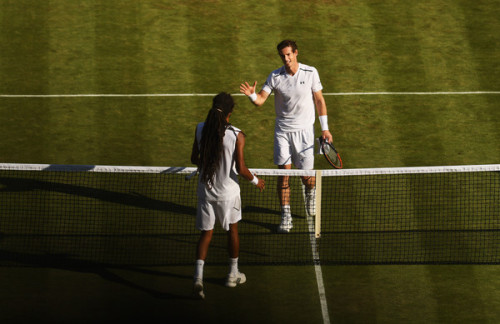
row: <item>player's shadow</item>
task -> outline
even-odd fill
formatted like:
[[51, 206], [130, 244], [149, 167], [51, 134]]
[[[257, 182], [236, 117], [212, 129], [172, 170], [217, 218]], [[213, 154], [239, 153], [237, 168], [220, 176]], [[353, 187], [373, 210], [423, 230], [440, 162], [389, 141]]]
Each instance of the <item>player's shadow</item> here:
[[172, 202], [151, 198], [135, 192], [118, 192], [97, 188], [88, 187], [77, 185], [32, 179], [18, 178], [0, 177], [0, 185], [4, 185], [0, 192], [13, 192], [44, 191], [61, 193], [95, 199], [108, 202], [146, 209], [171, 212], [177, 214], [182, 214], [192, 216], [196, 215], [196, 208]]
[[[149, 210], [154, 210], [195, 217], [197, 208], [168, 201], [151, 198], [136, 192], [119, 192], [103, 189], [63, 183], [33, 179], [20, 178], [0, 177], [1, 192], [19, 192], [42, 191], [60, 193], [88, 198], [96, 199], [101, 201], [114, 203], [132, 207], [136, 207]], [[247, 206], [242, 211], [244, 215], [247, 213], [257, 213], [263, 215], [272, 215], [272, 217], [279, 220], [280, 214], [278, 211], [261, 207]], [[242, 223], [247, 223], [262, 227], [272, 232], [276, 231], [276, 225], [243, 217]], [[292, 218], [304, 218], [294, 214]]]
[[62, 254], [46, 254], [42, 255], [36, 254], [12, 252], [4, 250], [0, 250], [0, 263], [18, 265], [36, 268], [50, 268], [76, 272], [96, 274], [105, 280], [144, 292], [155, 298], [162, 299], [191, 299], [190, 294], [182, 295], [165, 292], [145, 287], [124, 278], [116, 274], [111, 270], [123, 270], [157, 276], [162, 276], [175, 277], [185, 280], [191, 280], [193, 276], [175, 274], [162, 271], [156, 271], [126, 266], [109, 265], [97, 262], [77, 260], [72, 258], [68, 255]]

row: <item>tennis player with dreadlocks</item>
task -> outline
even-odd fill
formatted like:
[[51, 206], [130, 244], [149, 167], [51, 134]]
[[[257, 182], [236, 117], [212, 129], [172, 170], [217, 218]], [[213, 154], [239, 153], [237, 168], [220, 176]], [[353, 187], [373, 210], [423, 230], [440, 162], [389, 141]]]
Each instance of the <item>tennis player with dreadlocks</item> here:
[[[316, 68], [298, 62], [298, 51], [296, 43], [291, 40], [284, 40], [277, 45], [278, 53], [284, 65], [270, 73], [260, 92], [256, 93], [257, 80], [252, 86], [246, 82], [240, 85], [240, 92], [248, 96], [255, 106], [262, 106], [270, 95], [274, 91], [275, 114], [274, 162], [280, 169], [291, 169], [292, 163], [300, 169], [309, 170], [314, 168], [314, 136], [315, 107], [321, 125], [322, 137], [332, 143], [332, 136], [328, 127], [327, 107], [322, 92], [322, 85]], [[293, 228], [290, 206], [290, 192], [289, 179], [286, 175], [278, 179], [278, 191], [282, 212], [281, 223], [277, 230], [282, 233], [287, 233]], [[306, 210], [309, 215], [315, 215], [315, 177], [302, 177], [302, 181], [305, 188]]]
[[245, 134], [228, 122], [233, 110], [234, 102], [230, 94], [222, 92], [214, 97], [212, 106], [204, 122], [197, 124], [191, 158], [192, 163], [197, 165], [200, 173], [197, 191], [198, 201], [196, 224], [201, 233], [197, 248], [197, 258], [194, 279], [194, 295], [198, 298], [204, 298], [203, 283], [203, 270], [216, 219], [217, 218], [223, 228], [228, 234], [228, 247], [230, 267], [226, 282], [226, 287], [233, 287], [246, 281], [245, 275], [238, 270], [239, 245], [238, 223], [241, 219], [241, 208], [240, 189], [238, 181], [238, 174], [250, 181], [262, 191], [265, 185], [264, 181], [251, 173], [245, 164], [244, 157]]

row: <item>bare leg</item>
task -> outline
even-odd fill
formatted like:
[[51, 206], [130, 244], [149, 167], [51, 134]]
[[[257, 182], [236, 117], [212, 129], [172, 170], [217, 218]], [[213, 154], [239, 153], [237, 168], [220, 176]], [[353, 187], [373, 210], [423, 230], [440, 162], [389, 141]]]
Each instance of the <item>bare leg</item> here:
[[[278, 188], [277, 188], [281, 206], [285, 206], [290, 205], [290, 192], [289, 177], [287, 176], [282, 176], [278, 177]], [[282, 165], [278, 167], [280, 168], [278, 169], [291, 169], [291, 165]]]
[[196, 253], [197, 259], [195, 267], [194, 281], [193, 292], [193, 296], [196, 298], [204, 299], [205, 297], [203, 289], [203, 274], [204, 262], [206, 258], [208, 253], [208, 249], [213, 235], [213, 230], [208, 231], [202, 231], [198, 243]]
[[301, 177], [302, 182], [306, 187], [308, 189], [313, 189], [315, 186], [315, 178], [314, 176], [310, 176], [308, 177]]
[[239, 284], [246, 282], [246, 278], [245, 274], [241, 273], [238, 268], [239, 244], [238, 225], [236, 222], [235, 224], [231, 224], [228, 233], [228, 241], [229, 263], [229, 273], [226, 282], [226, 287], [235, 287]]
[[302, 183], [304, 184], [305, 190], [304, 194], [305, 196], [305, 205], [306, 211], [309, 216], [313, 216], [316, 215], [316, 210], [315, 201], [316, 197], [315, 192], [315, 182], [316, 180], [314, 176], [309, 176], [311, 177], [301, 177], [302, 179]]
[[[293, 227], [292, 223], [292, 219], [290, 205], [290, 189], [289, 176], [279, 176], [278, 179], [278, 195], [280, 200], [281, 210], [281, 222], [278, 228], [278, 232], [283, 233], [288, 233]], [[291, 164], [289, 165], [282, 165], [278, 167], [281, 169], [291, 169]]]
[[200, 260], [205, 260], [207, 256], [208, 252], [208, 250], [212, 237], [213, 233], [213, 229], [209, 231], [202, 231], [198, 242], [197, 251], [197, 259]]
[[228, 247], [229, 257], [232, 258], [238, 258], [239, 256], [239, 242], [238, 227], [238, 223], [234, 223], [236, 224], [230, 224], [230, 227], [228, 233]]

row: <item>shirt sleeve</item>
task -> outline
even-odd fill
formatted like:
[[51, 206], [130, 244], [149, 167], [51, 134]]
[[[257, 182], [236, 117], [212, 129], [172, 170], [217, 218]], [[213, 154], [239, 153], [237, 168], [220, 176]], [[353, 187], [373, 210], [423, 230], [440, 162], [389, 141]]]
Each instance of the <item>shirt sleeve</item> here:
[[270, 73], [270, 74], [267, 79], [262, 88], [262, 90], [270, 94], [271, 94], [274, 88], [274, 81], [273, 83], [274, 78], [273, 77], [273, 73]]
[[313, 74], [312, 87], [312, 91], [315, 92], [319, 91], [323, 89], [320, 79], [319, 74], [316, 68], [313, 68]]

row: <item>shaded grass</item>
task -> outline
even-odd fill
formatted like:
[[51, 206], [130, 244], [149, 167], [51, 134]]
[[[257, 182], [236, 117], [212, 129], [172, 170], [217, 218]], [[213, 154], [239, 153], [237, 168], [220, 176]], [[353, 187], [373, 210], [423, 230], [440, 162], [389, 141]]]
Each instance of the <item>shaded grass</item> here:
[[334, 267], [328, 266], [323, 268], [327, 292], [329, 292], [329, 299], [337, 302], [329, 304], [332, 320], [340, 323], [365, 322], [398, 323], [404, 322], [415, 323], [434, 323], [473, 322], [495, 323], [500, 315], [498, 312], [500, 283], [495, 275], [499, 272], [497, 266], [374, 266]]

